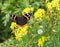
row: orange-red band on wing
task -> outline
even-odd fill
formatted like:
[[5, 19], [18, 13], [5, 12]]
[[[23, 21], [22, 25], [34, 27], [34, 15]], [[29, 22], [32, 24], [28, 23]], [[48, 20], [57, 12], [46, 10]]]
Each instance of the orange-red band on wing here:
[[29, 19], [25, 14], [24, 17], [27, 18], [28, 21]]
[[14, 18], [14, 22], [16, 18], [16, 17], [15, 15]]

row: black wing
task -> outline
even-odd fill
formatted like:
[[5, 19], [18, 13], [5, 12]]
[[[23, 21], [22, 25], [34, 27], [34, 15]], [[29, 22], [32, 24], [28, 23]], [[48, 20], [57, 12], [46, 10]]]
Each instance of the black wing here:
[[27, 22], [28, 21], [25, 17], [21, 16], [22, 17], [17, 16], [16, 21], [17, 24], [21, 26], [25, 25]]

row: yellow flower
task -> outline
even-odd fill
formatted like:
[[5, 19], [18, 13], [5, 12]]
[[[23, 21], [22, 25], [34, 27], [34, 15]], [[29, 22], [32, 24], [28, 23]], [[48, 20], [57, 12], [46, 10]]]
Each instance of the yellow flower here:
[[13, 23], [12, 21], [11, 25], [10, 29], [11, 28], [13, 33], [15, 34], [15, 38], [18, 40], [22, 39], [23, 36], [27, 34], [28, 25], [27, 24], [21, 27], [22, 26], [18, 26], [14, 21]]
[[58, 7], [59, 5], [59, 0], [54, 0], [50, 3], [52, 3], [52, 7]]
[[24, 25], [21, 30], [21, 34], [24, 35], [28, 34], [27, 33], [28, 26], [26, 25]]
[[20, 41], [22, 38], [22, 37], [18, 35], [14, 37], [16, 38], [16, 39]]
[[14, 22], [12, 22], [10, 28], [13, 29], [14, 29], [15, 26], [16, 28], [16, 23]]
[[27, 13], [30, 11], [30, 8], [25, 8], [22, 13], [22, 14]]
[[46, 7], [49, 11], [52, 10], [52, 5], [49, 1], [46, 5]]
[[54, 7], [58, 4], [57, 3], [56, 0], [53, 0], [51, 3], [53, 8]]
[[38, 9], [37, 12], [34, 13], [34, 17], [37, 19], [42, 19], [45, 14], [45, 13], [44, 9]]
[[33, 13], [34, 9], [33, 6], [32, 8], [31, 6], [30, 11], [32, 11]]
[[56, 4], [56, 9], [59, 10], [60, 10], [60, 4], [58, 4], [57, 6]]
[[38, 46], [44, 47], [43, 46], [43, 42], [40, 38], [38, 41]]
[[30, 7], [25, 8], [22, 12], [23, 16], [26, 12], [26, 14], [30, 12], [33, 12], [34, 10], [34, 8], [32, 7], [28, 8]]
[[47, 36], [42, 36], [42, 37], [38, 39], [38, 45], [39, 47], [43, 47], [45, 41], [48, 41], [50, 38], [50, 36], [46, 37]]
[[53, 10], [51, 9], [55, 7], [58, 8], [57, 10], [59, 10], [59, 4], [60, 1], [58, 0], [52, 0], [51, 2], [47, 2], [46, 6], [49, 11]]
[[23, 36], [27, 34], [27, 31], [24, 31], [24, 30], [20, 32]]
[[26, 30], [28, 27], [27, 23], [26, 26], [25, 24], [22, 28], [22, 30]]
[[41, 36], [43, 37], [41, 38], [43, 43], [45, 40], [45, 36]]

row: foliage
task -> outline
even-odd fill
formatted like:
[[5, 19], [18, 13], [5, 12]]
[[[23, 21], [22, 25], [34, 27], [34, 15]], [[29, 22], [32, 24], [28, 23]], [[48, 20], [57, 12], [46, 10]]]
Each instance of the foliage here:
[[[59, 30], [60, 26], [60, 0], [0, 0], [0, 32], [1, 36], [0, 37], [0, 41], [4, 43], [2, 43], [1, 42], [0, 47], [60, 47], [60, 28]], [[28, 24], [28, 28], [25, 29], [27, 30], [23, 29], [26, 27], [22, 27], [21, 30], [18, 29], [21, 28], [17, 26], [16, 23], [15, 24], [14, 21], [12, 25], [12, 21], [10, 18], [10, 14], [14, 14], [18, 16], [19, 14], [20, 16], [23, 15], [24, 10], [26, 12], [28, 11], [24, 9], [32, 7], [35, 8], [34, 9], [33, 15], [30, 20], [29, 20], [27, 24]], [[20, 35], [21, 35], [21, 34], [23, 31], [27, 31], [28, 32], [24, 35], [22, 35], [22, 38], [20, 41], [19, 36], [16, 40], [15, 38]], [[15, 31], [14, 29], [12, 29], [13, 28], [16, 27]], [[10, 27], [10, 25], [11, 26], [11, 30]], [[16, 33], [18, 34], [15, 33], [18, 32], [20, 33]], [[22, 31], [20, 32], [18, 31]]]

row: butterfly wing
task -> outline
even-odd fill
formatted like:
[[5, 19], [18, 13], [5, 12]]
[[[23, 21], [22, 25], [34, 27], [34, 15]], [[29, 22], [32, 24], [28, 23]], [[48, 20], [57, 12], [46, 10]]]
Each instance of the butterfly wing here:
[[17, 17], [16, 19], [16, 23], [21, 26], [25, 25], [26, 24], [28, 20], [24, 17], [23, 16], [21, 17]]

